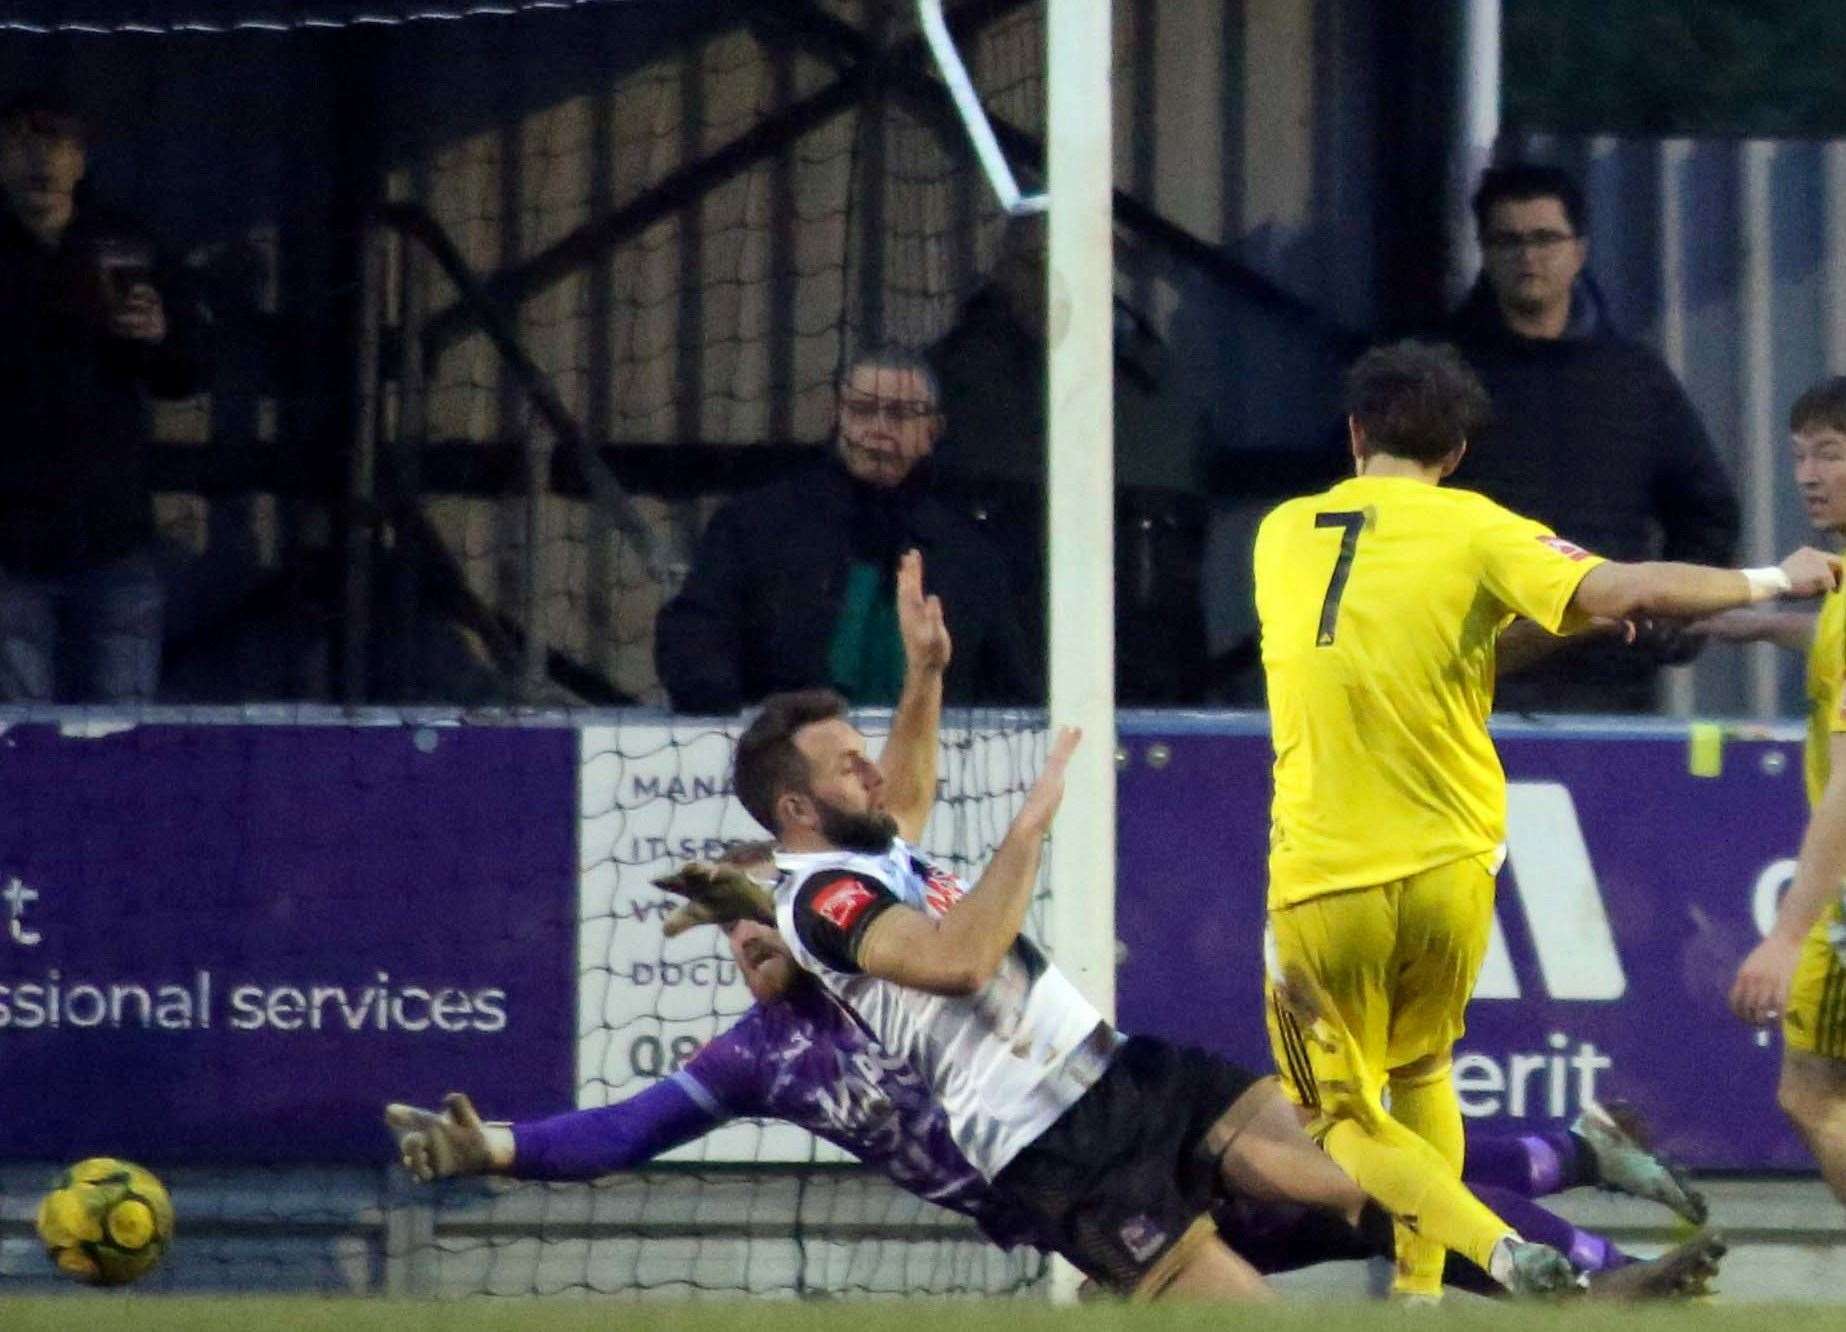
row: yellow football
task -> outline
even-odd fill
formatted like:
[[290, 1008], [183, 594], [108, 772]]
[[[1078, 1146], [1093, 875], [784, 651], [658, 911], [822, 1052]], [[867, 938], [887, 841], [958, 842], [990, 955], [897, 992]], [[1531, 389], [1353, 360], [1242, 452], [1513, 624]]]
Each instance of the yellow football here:
[[158, 1178], [142, 1167], [116, 1158], [100, 1157], [83, 1160], [63, 1171], [40, 1203], [36, 1231], [58, 1270], [80, 1281], [100, 1285], [122, 1285], [142, 1277], [157, 1264], [174, 1237], [174, 1213], [168, 1193]]

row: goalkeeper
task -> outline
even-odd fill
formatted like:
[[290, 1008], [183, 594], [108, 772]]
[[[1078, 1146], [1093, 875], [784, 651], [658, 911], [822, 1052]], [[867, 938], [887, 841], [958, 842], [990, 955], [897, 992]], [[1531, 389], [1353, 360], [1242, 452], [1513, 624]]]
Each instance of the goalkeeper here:
[[[385, 1110], [406, 1167], [423, 1180], [488, 1173], [535, 1180], [587, 1180], [636, 1167], [735, 1118], [772, 1118], [798, 1125], [841, 1147], [918, 1197], [970, 1217], [999, 1248], [1039, 1244], [1029, 1219], [1003, 1204], [955, 1146], [947, 1118], [916, 1073], [881, 1051], [819, 984], [798, 968], [767, 917], [772, 899], [748, 871], [770, 871], [767, 843], [738, 848], [717, 867], [692, 864], [660, 883], [690, 898], [665, 924], [669, 936], [701, 923], [720, 924], [756, 1005], [678, 1070], [625, 1102], [516, 1124], [482, 1122], [465, 1094], [451, 1092], [439, 1113], [394, 1103]], [[1494, 1210], [1529, 1236], [1565, 1251], [1590, 1278], [1592, 1295], [1653, 1298], [1695, 1291], [1714, 1270], [1723, 1246], [1703, 1236], [1657, 1260], [1636, 1262], [1604, 1237], [1581, 1231], [1528, 1199], [1587, 1182], [1644, 1194], [1668, 1169], [1627, 1134], [1590, 1129], [1580, 1135], [1552, 1134], [1492, 1140], [1470, 1154], [1470, 1182]], [[1219, 1205], [1213, 1216], [1226, 1243], [1264, 1273], [1393, 1253], [1389, 1216], [1368, 1202], [1350, 1217], [1298, 1205], [1241, 1199]], [[1462, 1288], [1493, 1295], [1505, 1291], [1467, 1259], [1451, 1255], [1447, 1280]], [[1702, 1206], [1686, 1197], [1681, 1213], [1701, 1221]]]

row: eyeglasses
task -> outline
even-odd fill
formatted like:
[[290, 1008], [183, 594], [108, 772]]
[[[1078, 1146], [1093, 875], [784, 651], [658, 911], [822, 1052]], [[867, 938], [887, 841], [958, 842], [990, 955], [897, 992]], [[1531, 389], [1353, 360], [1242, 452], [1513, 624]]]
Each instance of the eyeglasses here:
[[1495, 231], [1484, 236], [1482, 243], [1486, 250], [1506, 255], [1528, 249], [1541, 252], [1549, 250], [1578, 238], [1575, 233], [1546, 229], [1525, 232]]
[[850, 396], [843, 393], [839, 396], [842, 413], [857, 422], [872, 423], [881, 418], [889, 425], [900, 426], [935, 415], [937, 410], [934, 402], [924, 401]]

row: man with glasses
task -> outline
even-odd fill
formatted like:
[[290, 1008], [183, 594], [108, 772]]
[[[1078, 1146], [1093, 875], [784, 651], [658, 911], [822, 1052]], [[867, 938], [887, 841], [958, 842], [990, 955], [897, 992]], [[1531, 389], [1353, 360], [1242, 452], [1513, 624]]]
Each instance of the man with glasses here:
[[[1514, 163], [1485, 171], [1473, 203], [1484, 258], [1481, 278], [1456, 314], [1448, 333], [1489, 391], [1492, 419], [1478, 448], [1471, 449], [1451, 481], [1572, 536], [1586, 547], [1620, 561], [1661, 559], [1713, 565], [1731, 564], [1739, 531], [1739, 505], [1734, 488], [1684, 390], [1655, 352], [1613, 331], [1585, 267], [1588, 251], [1584, 197], [1569, 175], [1555, 167]], [[1647, 625], [1632, 648], [1608, 638], [1578, 640], [1533, 668], [1500, 684], [1497, 705], [1515, 711], [1552, 710], [1630, 713], [1652, 711], [1657, 667], [1691, 659], [1701, 641], [1666, 626]]]
[[931, 490], [929, 463], [944, 426], [937, 376], [924, 359], [903, 349], [884, 347], [858, 353], [838, 379], [834, 439], [824, 461], [725, 505], [706, 528], [683, 589], [660, 612], [656, 626], [656, 669], [676, 711], [728, 715], [775, 692], [829, 685], [860, 706], [895, 702], [902, 684], [904, 661], [895, 608], [895, 576], [900, 552], [920, 549], [946, 605], [957, 650], [944, 689], [951, 704], [1029, 702], [1040, 694], [1004, 558], [982, 531]]

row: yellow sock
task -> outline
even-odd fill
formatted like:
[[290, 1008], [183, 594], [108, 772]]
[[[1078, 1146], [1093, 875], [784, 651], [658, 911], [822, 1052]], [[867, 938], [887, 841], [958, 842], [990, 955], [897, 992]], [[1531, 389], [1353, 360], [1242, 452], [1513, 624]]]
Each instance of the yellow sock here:
[[1469, 1192], [1435, 1148], [1388, 1116], [1370, 1129], [1350, 1119], [1333, 1124], [1324, 1137], [1325, 1149], [1360, 1186], [1419, 1237], [1462, 1254], [1487, 1271], [1496, 1243], [1514, 1230]]
[[[1462, 1114], [1453, 1085], [1450, 1065], [1445, 1061], [1440, 1068], [1410, 1078], [1393, 1077], [1389, 1084], [1391, 1117], [1431, 1145], [1446, 1164], [1452, 1177], [1460, 1180], [1465, 1146]], [[1446, 1248], [1400, 1224], [1397, 1228], [1397, 1272], [1395, 1287], [1400, 1293], [1422, 1295], [1440, 1294]]]
[[1457, 1179], [1461, 1175], [1465, 1151], [1464, 1121], [1453, 1083], [1451, 1065], [1444, 1063], [1440, 1069], [1414, 1078], [1393, 1077], [1389, 1084], [1391, 1116], [1431, 1145], [1448, 1162]]

